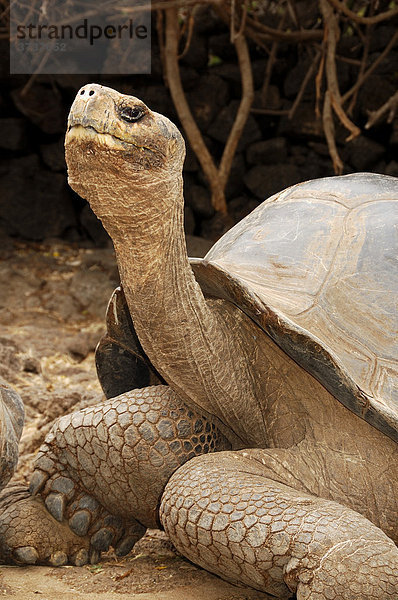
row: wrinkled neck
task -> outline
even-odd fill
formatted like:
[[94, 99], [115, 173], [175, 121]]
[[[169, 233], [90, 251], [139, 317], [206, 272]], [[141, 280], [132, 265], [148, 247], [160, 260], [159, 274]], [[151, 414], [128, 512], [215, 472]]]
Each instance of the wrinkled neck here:
[[[207, 303], [194, 276], [187, 256], [183, 224], [182, 180], [175, 185], [157, 189], [158, 205], [153, 207], [153, 197], [148, 205], [148, 190], [141, 189], [141, 197], [134, 200], [140, 209], [135, 212], [134, 217], [103, 217], [104, 224], [113, 239], [124, 292], [135, 328], [143, 348], [153, 365], [175, 391], [191, 405], [218, 418], [220, 426], [233, 424], [229, 437], [234, 444], [244, 434], [242, 415], [237, 415], [231, 420], [231, 406], [240, 407], [240, 390], [246, 368], [236, 333], [231, 340], [230, 327], [226, 324], [222, 313]], [[169, 194], [167, 201], [159, 211], [165, 194]]]

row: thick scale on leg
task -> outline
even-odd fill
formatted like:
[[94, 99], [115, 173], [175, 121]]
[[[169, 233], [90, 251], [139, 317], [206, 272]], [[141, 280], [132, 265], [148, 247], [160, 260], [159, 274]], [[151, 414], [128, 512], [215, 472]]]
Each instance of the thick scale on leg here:
[[[59, 525], [68, 525], [73, 533], [89, 540], [91, 550], [104, 551], [112, 545], [120, 555], [126, 554], [143, 534], [148, 526], [156, 527], [158, 523], [158, 508], [164, 487], [172, 473], [186, 461], [200, 454], [230, 447], [227, 441], [208, 420], [192, 412], [182, 402], [168, 386], [155, 386], [129, 392], [106, 402], [63, 417], [57, 421], [40, 449], [30, 487], [33, 498], [38, 497]], [[36, 524], [36, 534], [41, 541], [40, 523]], [[14, 540], [14, 545], [18, 547], [18, 540]]]
[[234, 583], [244, 584], [275, 595], [279, 598], [290, 598], [295, 591], [299, 600], [392, 600], [398, 597], [398, 549], [384, 533], [361, 515], [337, 503], [301, 493], [265, 476], [261, 464], [244, 456], [245, 452], [224, 452], [213, 456], [199, 457], [178, 469], [165, 488], [160, 508], [160, 519], [168, 535], [179, 551], [192, 561]]

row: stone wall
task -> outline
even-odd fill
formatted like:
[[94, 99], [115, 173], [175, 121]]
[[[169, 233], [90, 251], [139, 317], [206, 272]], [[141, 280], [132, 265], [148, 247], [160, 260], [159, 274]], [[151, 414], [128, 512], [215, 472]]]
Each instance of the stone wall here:
[[[166, 115], [178, 124], [178, 119], [163, 79], [156, 37], [157, 28], [153, 27], [152, 75], [148, 76], [108, 77], [60, 76], [37, 76], [25, 94], [20, 95], [30, 78], [23, 76], [9, 77], [6, 59], [1, 64], [0, 125], [0, 227], [6, 234], [32, 240], [60, 237], [72, 241], [107, 245], [108, 238], [89, 207], [67, 187], [63, 151], [63, 141], [67, 112], [77, 90], [92, 79], [143, 99], [151, 108]], [[240, 141], [227, 187], [228, 207], [232, 222], [238, 221], [266, 197], [287, 186], [307, 179], [334, 175], [320, 120], [315, 118], [315, 87], [312, 79], [292, 120], [287, 115], [251, 113]], [[212, 156], [220, 157], [236, 112], [240, 96], [240, 75], [233, 46], [229, 42], [229, 32], [210, 10], [202, 10], [196, 14], [194, 33], [189, 50], [181, 61], [181, 75], [188, 100]], [[346, 172], [366, 170], [397, 175], [398, 120], [389, 124], [383, 123], [349, 143], [345, 143], [346, 130], [337, 126], [336, 135]], [[184, 171], [187, 233], [215, 239], [226, 225], [214, 214], [204, 176], [192, 151], [188, 148]], [[280, 45], [267, 96], [267, 107], [275, 111], [288, 110], [292, 105], [311, 62], [308, 47]], [[398, 50], [393, 50], [360, 90], [352, 119], [363, 129], [368, 111], [376, 109], [394, 93], [397, 86]], [[340, 83], [342, 91], [357, 78], [358, 66], [351, 62], [361, 57], [361, 41], [354, 34], [341, 43], [342, 58], [338, 63]], [[251, 42], [250, 47], [256, 93], [254, 106], [261, 107], [261, 94], [267, 62], [266, 53]], [[371, 62], [382, 51], [395, 29], [393, 24], [379, 27], [369, 49]], [[1, 56], [7, 57], [7, 41], [1, 40]]]

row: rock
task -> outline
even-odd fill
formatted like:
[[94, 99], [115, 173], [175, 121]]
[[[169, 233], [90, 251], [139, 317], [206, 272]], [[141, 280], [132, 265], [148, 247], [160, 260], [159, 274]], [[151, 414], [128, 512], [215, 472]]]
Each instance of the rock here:
[[120, 280], [115, 253], [113, 247], [108, 248], [94, 249], [89, 249], [83, 254], [83, 258], [81, 263], [84, 270], [91, 270], [100, 271], [105, 274], [115, 287], [119, 284]]
[[256, 200], [243, 195], [228, 201], [228, 211], [234, 223], [241, 221], [244, 217], [251, 213], [260, 203]]
[[385, 174], [388, 175], [396, 177], [398, 177], [398, 162], [393, 160], [394, 161], [389, 162], [386, 167], [384, 171]]
[[201, 235], [205, 238], [209, 240], [215, 241], [219, 239], [222, 235], [232, 227], [234, 223], [231, 217], [227, 215], [217, 212], [211, 219], [207, 219], [202, 221], [201, 226]]
[[204, 257], [207, 252], [209, 251], [213, 244], [212, 242], [201, 237], [197, 236], [187, 235], [186, 238], [187, 248], [187, 252], [189, 257], [195, 257], [200, 258]]
[[200, 129], [206, 130], [217, 114], [229, 101], [229, 93], [228, 84], [221, 78], [210, 73], [201, 76], [197, 86], [194, 91], [187, 94], [190, 107], [194, 117]]
[[185, 204], [184, 209], [184, 230], [186, 235], [193, 235], [196, 227], [196, 224], [194, 214], [191, 207]]
[[[207, 67], [208, 59], [208, 37], [199, 35], [194, 29], [188, 50], [181, 60], [181, 64], [190, 66], [196, 69], [204, 69]], [[185, 39], [181, 43], [183, 48]]]
[[12, 383], [16, 383], [18, 380], [18, 374], [22, 372], [40, 373], [41, 369], [40, 361], [31, 351], [26, 352], [23, 348], [7, 337], [0, 337], [0, 377]]
[[345, 145], [341, 154], [343, 161], [348, 163], [356, 170], [361, 171], [369, 169], [381, 159], [385, 152], [385, 150], [383, 146], [377, 142], [363, 135], [361, 135]]
[[241, 85], [241, 77], [239, 67], [236, 63], [225, 62], [225, 63], [218, 64], [211, 67], [211, 73], [220, 77], [226, 81], [234, 84]]
[[[307, 55], [300, 57], [296, 65], [291, 69], [290, 69], [288, 74], [284, 81], [283, 88], [285, 97], [293, 99], [296, 97], [301, 87], [303, 80], [307, 74], [308, 71], [311, 67], [313, 59]], [[313, 82], [308, 82], [305, 93], [306, 96], [314, 96], [315, 92]], [[314, 73], [312, 81], [316, 74]]]
[[83, 228], [90, 238], [92, 239], [96, 246], [102, 247], [106, 247], [112, 244], [111, 240], [108, 234], [102, 225], [101, 221], [96, 217], [91, 208], [87, 203], [83, 208], [80, 214], [79, 220]]
[[289, 119], [287, 115], [281, 117], [278, 129], [277, 136], [285, 136], [285, 135], [303, 138], [309, 137], [313, 139], [315, 138], [324, 139], [324, 132], [321, 118], [316, 118], [315, 113], [315, 108], [313, 103], [302, 102], [298, 107], [293, 118]]
[[388, 44], [391, 40], [396, 31], [396, 25], [386, 23], [388, 24], [380, 24], [372, 33], [369, 40], [369, 51], [372, 52], [379, 51], [383, 51]]
[[58, 172], [62, 172], [66, 171], [65, 155], [64, 142], [63, 136], [59, 141], [49, 144], [44, 144], [40, 146], [40, 153], [44, 163], [53, 171]]
[[[209, 127], [207, 132], [210, 137], [224, 144], [226, 143], [233, 124], [235, 119], [236, 114], [240, 101], [234, 100], [221, 110], [213, 123]], [[237, 151], [239, 152], [245, 149], [250, 144], [260, 139], [261, 139], [261, 132], [253, 116], [249, 115], [248, 119], [238, 144]]]
[[[267, 64], [267, 59], [258, 59], [252, 61], [252, 74], [253, 78], [254, 88], [257, 89], [262, 87], [264, 81]], [[271, 87], [276, 87], [275, 85]]]
[[200, 76], [196, 70], [189, 66], [185, 65], [180, 65], [180, 75], [183, 88], [186, 92], [190, 90], [195, 86], [199, 84]]
[[284, 189], [302, 180], [301, 174], [299, 168], [292, 164], [287, 164], [265, 165], [267, 166], [258, 165], [253, 167], [245, 176], [244, 181], [248, 189], [259, 199], [263, 200]]
[[186, 140], [186, 153], [184, 165], [184, 173], [188, 172], [189, 173], [198, 171], [199, 167], [199, 164], [195, 154], [190, 145]]
[[65, 175], [46, 171], [40, 168], [38, 159], [36, 155], [30, 155], [9, 161], [0, 172], [0, 182], [2, 193], [0, 197], [0, 218], [6, 231], [10, 235], [18, 235], [27, 239], [38, 240], [50, 237], [60, 237], [66, 228], [76, 226], [76, 220], [71, 200], [66, 187]]
[[395, 118], [392, 124], [392, 131], [389, 142], [390, 142], [390, 144], [395, 146], [398, 145], [398, 118]]
[[44, 85], [35, 83], [24, 96], [21, 96], [21, 89], [14, 90], [11, 94], [16, 107], [23, 114], [46, 134], [64, 134], [65, 127], [68, 109], [63, 103], [61, 95], [52, 87], [48, 87]]
[[[279, 88], [274, 85], [269, 85], [267, 90], [265, 107], [268, 109], [277, 110], [282, 109], [282, 101], [280, 95]], [[253, 108], [264, 108], [263, 95], [261, 90], [256, 90], [254, 96], [253, 104]], [[256, 117], [257, 119], [263, 116], [268, 116], [257, 113]]]
[[286, 139], [282, 137], [277, 137], [266, 140], [261, 140], [250, 145], [246, 150], [246, 157], [247, 161], [250, 165], [267, 164], [273, 164], [283, 162], [287, 157], [287, 146]]
[[100, 319], [104, 318], [106, 307], [110, 297], [115, 287], [114, 283], [104, 276], [100, 268], [92, 267], [88, 269], [82, 268], [73, 275], [70, 287], [70, 295], [80, 304], [81, 312], [85, 315], [89, 314]]
[[67, 350], [76, 360], [81, 361], [87, 357], [89, 353], [94, 351], [99, 340], [98, 332], [90, 332], [86, 331], [82, 333], [79, 333], [64, 340], [64, 345], [66, 346]]
[[0, 142], [0, 148], [3, 149], [13, 151], [22, 151], [26, 149], [28, 145], [26, 122], [24, 119], [20, 118], [9, 117], [9, 118], [0, 118], [0, 129], [1, 133]]
[[[369, 111], [374, 111], [379, 109], [396, 91], [396, 85], [392, 84], [386, 77], [379, 74], [379, 68], [377, 74], [371, 74], [361, 87], [358, 93], [356, 108], [367, 120]], [[374, 127], [379, 127], [381, 122], [376, 124]]]
[[211, 8], [211, 5], [206, 4], [202, 5], [200, 3], [195, 6], [195, 31], [199, 34], [203, 34], [208, 36], [220, 29], [220, 26], [223, 27], [223, 23], [221, 20]]
[[246, 163], [242, 153], [239, 153], [234, 156], [231, 167], [225, 190], [225, 194], [227, 199], [232, 198], [240, 194], [244, 188], [244, 184], [243, 180], [246, 170]]
[[190, 185], [189, 188], [185, 194], [185, 200], [188, 206], [191, 207], [194, 213], [203, 218], [211, 218], [214, 214], [214, 209], [211, 202], [211, 196], [208, 190], [202, 186], [196, 185]]
[[[230, 33], [228, 32], [218, 33], [209, 37], [209, 52], [213, 55], [218, 57], [224, 61], [229, 61], [236, 62], [236, 54], [234, 45], [230, 41]], [[237, 67], [238, 71], [239, 73], [239, 67]]]

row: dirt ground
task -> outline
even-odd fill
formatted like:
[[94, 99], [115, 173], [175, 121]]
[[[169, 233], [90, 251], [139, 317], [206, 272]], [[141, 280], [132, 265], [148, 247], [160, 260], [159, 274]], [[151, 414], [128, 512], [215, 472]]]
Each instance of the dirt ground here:
[[[25, 426], [20, 445], [20, 458], [15, 479], [27, 481], [38, 449], [54, 420], [61, 415], [101, 401], [103, 397], [96, 375], [94, 363], [94, 349], [104, 330], [104, 314], [109, 296], [119, 280], [112, 249], [82, 248], [55, 240], [40, 244], [17, 242], [8, 238], [0, 238], [0, 376], [19, 392], [24, 402], [26, 411]], [[231, 600], [265, 600], [272, 597], [255, 591], [230, 585], [196, 567], [178, 555], [163, 532], [150, 530], [127, 557], [119, 559], [110, 551], [100, 563], [83, 567], [20, 567], [0, 566], [0, 596], [21, 600], [62, 598], [66, 600]], [[190, 239], [189, 246], [190, 255], [203, 255], [209, 245], [203, 240]]]

